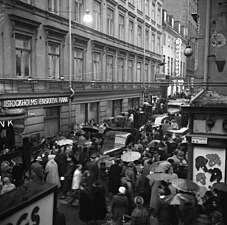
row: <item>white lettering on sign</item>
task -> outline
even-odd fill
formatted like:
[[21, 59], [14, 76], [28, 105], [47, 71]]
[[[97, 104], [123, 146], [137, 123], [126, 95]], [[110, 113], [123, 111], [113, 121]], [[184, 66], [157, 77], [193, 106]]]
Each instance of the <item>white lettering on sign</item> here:
[[9, 127], [10, 125], [13, 126], [13, 121], [11, 120], [7, 121], [0, 121], [0, 127], [4, 127], [2, 128], [6, 127]]
[[3, 103], [4, 107], [9, 108], [19, 107], [28, 106], [46, 105], [55, 104], [59, 104], [66, 103], [70, 100], [69, 99], [68, 97], [54, 97], [52, 98], [43, 98], [25, 99], [8, 100], [4, 100]]
[[192, 137], [191, 143], [198, 144], [207, 144], [207, 138], [205, 137]]

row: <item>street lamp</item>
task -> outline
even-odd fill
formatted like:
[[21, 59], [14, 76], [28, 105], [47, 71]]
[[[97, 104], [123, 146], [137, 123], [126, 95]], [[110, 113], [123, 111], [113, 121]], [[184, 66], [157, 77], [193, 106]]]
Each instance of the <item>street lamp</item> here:
[[[72, 87], [72, 9], [72, 0], [69, 0], [69, 88], [71, 92], [71, 94], [69, 100], [69, 123], [71, 127], [72, 114], [71, 112], [72, 106], [71, 107], [72, 100], [73, 95], [74, 97], [75, 92]], [[90, 14], [89, 15], [89, 10], [86, 10], [86, 12], [83, 18], [83, 21], [88, 23], [92, 22], [92, 18]]]

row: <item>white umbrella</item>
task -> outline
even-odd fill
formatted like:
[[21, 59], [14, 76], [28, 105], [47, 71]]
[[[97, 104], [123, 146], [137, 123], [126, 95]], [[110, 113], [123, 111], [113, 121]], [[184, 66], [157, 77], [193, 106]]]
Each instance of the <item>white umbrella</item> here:
[[73, 144], [73, 140], [69, 139], [63, 139], [58, 141], [57, 140], [57, 145], [61, 146], [66, 145], [72, 145]]
[[121, 156], [122, 161], [128, 162], [132, 162], [138, 160], [141, 156], [142, 155], [138, 152], [133, 151], [129, 151], [125, 153]]

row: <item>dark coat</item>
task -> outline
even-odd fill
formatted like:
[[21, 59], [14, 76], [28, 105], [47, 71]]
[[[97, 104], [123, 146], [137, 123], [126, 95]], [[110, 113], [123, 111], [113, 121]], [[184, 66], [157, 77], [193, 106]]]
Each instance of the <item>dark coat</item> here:
[[99, 170], [98, 165], [96, 161], [91, 161], [87, 162], [85, 166], [85, 170], [88, 170], [90, 173], [90, 178], [92, 182], [92, 183], [96, 181], [98, 178]]
[[54, 225], [66, 225], [66, 219], [64, 214], [58, 211], [57, 210], [55, 217]]
[[91, 196], [92, 194], [93, 217], [94, 220], [101, 220], [105, 219], [107, 212], [107, 208], [105, 200], [105, 192], [104, 187], [100, 186], [92, 186], [92, 191]]
[[91, 192], [85, 189], [80, 191], [79, 204], [79, 217], [81, 221], [86, 222], [93, 220], [93, 210], [92, 197]]
[[122, 221], [123, 215], [128, 214], [129, 212], [129, 205], [127, 196], [124, 194], [119, 193], [116, 195], [114, 195], [112, 203], [112, 205], [111, 209], [113, 221], [115, 222], [115, 225], [122, 225]]
[[117, 194], [121, 183], [121, 174], [122, 170], [121, 166], [118, 165], [118, 164], [115, 164], [111, 165], [111, 166], [109, 170], [109, 192], [114, 193], [112, 194]]

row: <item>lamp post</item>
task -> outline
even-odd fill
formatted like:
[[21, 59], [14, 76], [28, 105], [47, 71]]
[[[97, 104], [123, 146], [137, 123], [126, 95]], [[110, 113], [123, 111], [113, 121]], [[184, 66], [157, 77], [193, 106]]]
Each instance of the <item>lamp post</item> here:
[[[72, 9], [72, 0], [69, 0], [69, 34], [69, 88], [72, 94], [70, 95], [69, 102], [69, 124], [71, 127], [72, 119], [72, 97], [74, 96], [75, 92], [72, 87]], [[86, 10], [86, 12], [83, 18], [83, 21], [87, 23], [91, 23], [92, 22], [92, 18], [90, 14], [89, 15], [89, 10]]]

